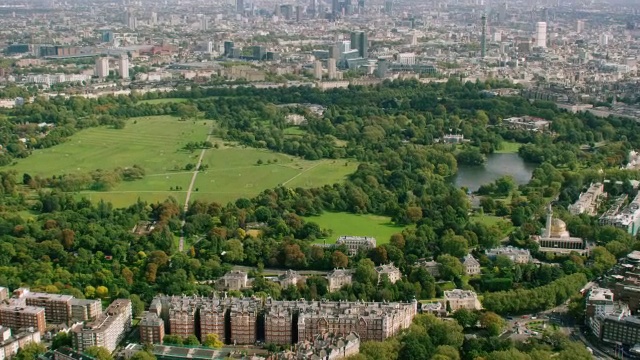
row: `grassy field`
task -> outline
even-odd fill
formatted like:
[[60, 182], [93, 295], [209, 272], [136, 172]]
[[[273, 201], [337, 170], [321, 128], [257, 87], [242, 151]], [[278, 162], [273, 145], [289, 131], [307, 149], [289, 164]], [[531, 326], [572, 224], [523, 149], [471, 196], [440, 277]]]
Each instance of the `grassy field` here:
[[302, 129], [299, 127], [295, 126], [291, 126], [284, 129], [283, 132], [284, 135], [295, 136], [302, 136], [306, 134], [307, 133], [306, 130]]
[[510, 220], [500, 217], [492, 215], [483, 215], [475, 214], [470, 217], [470, 221], [477, 223], [481, 223], [487, 226], [496, 226], [502, 230], [502, 235], [506, 237], [516, 228], [511, 224]]
[[[32, 155], [0, 170], [16, 170], [20, 178], [24, 173], [46, 177], [71, 173], [85, 173], [98, 169], [112, 170], [117, 167], [141, 166], [147, 173], [142, 180], [127, 182], [120, 182], [108, 192], [82, 191], [77, 197], [86, 197], [93, 201], [103, 200], [111, 202], [116, 206], [127, 206], [139, 199], [151, 202], [163, 201], [171, 196], [183, 204], [193, 173], [182, 169], [189, 163], [196, 164], [201, 151], [188, 152], [182, 149], [187, 142], [206, 140], [212, 121], [181, 121], [171, 116], [159, 116], [129, 119], [124, 129], [114, 129], [105, 127], [86, 129], [72, 136], [67, 142], [51, 148], [34, 151]], [[214, 137], [211, 141], [220, 147], [207, 150], [203, 159], [203, 165], [208, 165], [208, 169], [198, 174], [191, 198], [224, 203], [243, 197], [251, 197], [266, 189], [282, 184], [289, 187], [314, 187], [342, 181], [349, 174], [355, 171], [358, 164], [352, 161], [334, 160], [308, 161], [278, 153], [228, 144]], [[264, 163], [257, 165], [259, 159]]]
[[[346, 176], [354, 172], [358, 166], [356, 162], [337, 161], [331, 160], [308, 161], [282, 154], [258, 149], [238, 147], [225, 148], [208, 150], [202, 163], [208, 165], [208, 169], [198, 174], [191, 199], [213, 200], [223, 203], [242, 197], [251, 197], [255, 196], [265, 189], [282, 185], [292, 188], [301, 187], [310, 188], [343, 181]], [[262, 164], [258, 165], [258, 160], [262, 160]]]
[[503, 141], [501, 145], [502, 145], [502, 149], [495, 151], [495, 153], [517, 153], [522, 144], [516, 142], [504, 141]]
[[51, 148], [34, 151], [32, 155], [14, 165], [4, 166], [2, 170], [16, 170], [19, 174], [27, 172], [31, 175], [50, 176], [71, 173], [84, 173], [98, 169], [111, 169], [136, 165], [142, 166], [148, 174], [168, 173], [173, 171], [175, 166], [183, 168], [186, 163], [191, 162], [194, 155], [181, 149], [188, 141], [201, 141], [205, 139], [210, 128], [211, 121], [178, 121], [176, 117], [164, 116], [130, 119], [123, 130], [104, 127], [86, 129], [76, 134], [64, 143]]
[[179, 103], [186, 102], [189, 100], [185, 98], [160, 98], [162, 99], [157, 99], [143, 100], [138, 103], [156, 104], [173, 103]]
[[319, 216], [307, 217], [304, 220], [317, 223], [323, 229], [332, 229], [332, 235], [326, 239], [317, 240], [316, 243], [334, 243], [340, 235], [367, 236], [375, 237], [378, 244], [388, 243], [392, 234], [401, 232], [404, 227], [394, 225], [388, 217], [369, 215], [359, 215], [347, 213], [334, 213], [326, 212]]

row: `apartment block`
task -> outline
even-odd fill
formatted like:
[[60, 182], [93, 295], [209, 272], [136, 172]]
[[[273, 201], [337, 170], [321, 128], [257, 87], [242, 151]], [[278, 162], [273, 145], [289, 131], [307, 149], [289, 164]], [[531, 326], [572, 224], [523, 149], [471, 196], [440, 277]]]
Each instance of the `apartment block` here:
[[216, 334], [221, 341], [225, 341], [226, 333], [226, 308], [218, 302], [214, 303], [213, 302], [208, 305], [200, 309], [200, 330], [201, 338], [204, 339], [209, 334]]
[[293, 338], [293, 331], [292, 327], [293, 321], [293, 309], [286, 306], [280, 306], [276, 305], [266, 309], [264, 318], [265, 338], [265, 343], [284, 344], [290, 344], [294, 343]]
[[257, 338], [258, 304], [254, 301], [243, 301], [242, 299], [232, 304], [230, 310], [230, 344], [252, 344], [256, 342]]
[[0, 302], [1, 302], [7, 299], [9, 295], [8, 289], [5, 287], [0, 287]]
[[28, 306], [41, 307], [45, 309], [46, 317], [47, 322], [58, 324], [68, 323], [71, 319], [71, 303], [74, 297], [69, 295], [53, 294], [33, 292], [26, 288], [21, 288], [14, 291], [14, 297], [23, 301]]
[[147, 312], [139, 324], [140, 342], [144, 344], [154, 344], [158, 343], [161, 344], [163, 340], [165, 334], [164, 323], [161, 318], [159, 318], [157, 314], [151, 312]]
[[102, 305], [100, 300], [78, 299], [73, 298], [71, 302], [71, 321], [75, 323], [76, 322], [91, 321], [98, 317], [102, 310]]
[[118, 344], [124, 337], [131, 327], [132, 317], [132, 312], [131, 301], [127, 299], [117, 299], [111, 303], [103, 313], [97, 317], [94, 321], [74, 326], [71, 331], [73, 347], [79, 351], [83, 351], [92, 346], [100, 346], [104, 347], [110, 351], [114, 351]]
[[[275, 301], [270, 299], [264, 300], [257, 298], [218, 298], [158, 296], [152, 302], [150, 313], [170, 321], [169, 334], [183, 336], [194, 334], [202, 339], [208, 334], [215, 334], [227, 344], [254, 344], [257, 340], [284, 345], [293, 344], [303, 341], [313, 341], [319, 334], [330, 333], [345, 335], [355, 331], [365, 341], [371, 340], [380, 341], [397, 334], [403, 329], [408, 328], [417, 312], [417, 302], [405, 303], [385, 303], [310, 301]], [[180, 326], [176, 326], [178, 319]]]
[[16, 330], [24, 328], [34, 328], [42, 335], [45, 331], [46, 327], [45, 322], [45, 309], [40, 307], [13, 305], [2, 305], [0, 308], [0, 325], [6, 327]]

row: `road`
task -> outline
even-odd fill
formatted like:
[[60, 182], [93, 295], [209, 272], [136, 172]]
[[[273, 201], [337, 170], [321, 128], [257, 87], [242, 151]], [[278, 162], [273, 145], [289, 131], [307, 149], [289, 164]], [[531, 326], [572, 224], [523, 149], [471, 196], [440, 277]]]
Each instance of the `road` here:
[[[184, 226], [186, 222], [186, 216], [189, 206], [190, 197], [204, 156], [206, 152], [207, 148], [203, 148], [201, 152], [194, 170], [193, 173], [190, 184], [187, 191], [185, 199], [185, 203], [183, 209], [184, 215], [181, 224], [181, 234], [179, 242], [179, 251], [182, 252], [184, 251]], [[211, 130], [209, 133], [205, 141], [207, 142], [210, 141], [211, 135]]]

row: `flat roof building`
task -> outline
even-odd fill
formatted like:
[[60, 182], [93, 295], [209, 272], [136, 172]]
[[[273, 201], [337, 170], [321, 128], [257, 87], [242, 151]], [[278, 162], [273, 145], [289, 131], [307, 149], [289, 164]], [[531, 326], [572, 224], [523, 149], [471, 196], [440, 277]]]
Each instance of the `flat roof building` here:
[[118, 344], [124, 337], [131, 327], [132, 319], [132, 310], [131, 301], [127, 299], [116, 299], [93, 321], [75, 325], [71, 331], [73, 347], [79, 351], [83, 351], [92, 346], [100, 346], [105, 348], [111, 352], [115, 350]]
[[0, 305], [0, 325], [10, 328], [15, 331], [19, 329], [32, 327], [37, 330], [40, 334], [44, 333], [46, 328], [45, 317], [45, 309], [41, 307], [14, 305]]

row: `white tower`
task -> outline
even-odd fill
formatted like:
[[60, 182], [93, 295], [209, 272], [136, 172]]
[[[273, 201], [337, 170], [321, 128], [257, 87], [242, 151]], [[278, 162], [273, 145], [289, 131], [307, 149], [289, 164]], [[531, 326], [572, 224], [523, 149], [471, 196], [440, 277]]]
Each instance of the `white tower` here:
[[322, 80], [322, 63], [319, 61], [315, 61], [314, 66], [314, 77], [318, 80]]
[[536, 38], [535, 46], [537, 47], [546, 48], [547, 46], [547, 23], [545, 22], [537, 22], [536, 25], [536, 34], [535, 38]]
[[128, 56], [124, 53], [119, 60], [119, 70], [120, 78], [123, 79], [129, 79], [129, 61]]
[[95, 68], [95, 75], [100, 78], [106, 78], [109, 74], [109, 59], [105, 57], [101, 57], [96, 59]]
[[335, 80], [337, 77], [336, 63], [336, 59], [332, 58], [328, 59], [328, 66], [327, 64], [328, 70], [328, 75], [330, 80]]

